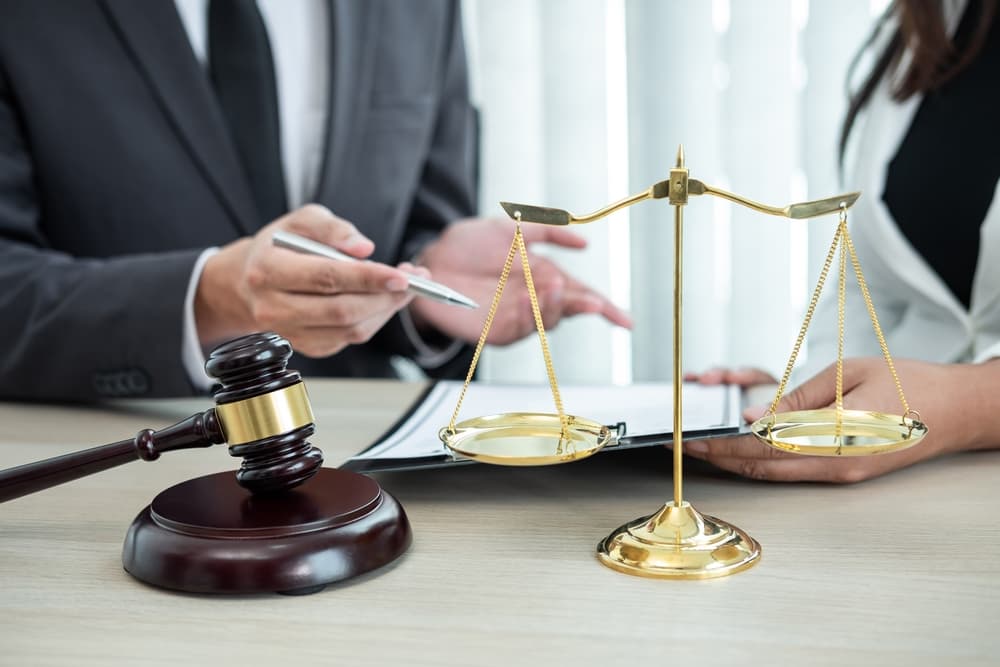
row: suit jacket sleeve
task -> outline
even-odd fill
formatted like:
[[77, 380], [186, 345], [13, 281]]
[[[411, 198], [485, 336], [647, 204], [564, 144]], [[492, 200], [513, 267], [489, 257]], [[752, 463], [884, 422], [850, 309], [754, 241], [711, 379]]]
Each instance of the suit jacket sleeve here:
[[[413, 260], [425, 245], [435, 240], [445, 227], [458, 219], [474, 215], [477, 209], [478, 167], [478, 115], [470, 100], [467, 65], [459, 2], [452, 2], [449, 16], [448, 37], [444, 42], [445, 50], [440, 55], [444, 64], [432, 141], [427, 151], [419, 184], [413, 199], [399, 261]], [[397, 315], [380, 331], [373, 342], [391, 352], [412, 357], [418, 353], [405, 333]], [[442, 367], [425, 369], [430, 375], [440, 377], [464, 377], [471, 357], [471, 346]], [[441, 346], [448, 344], [446, 339], [430, 341]]]
[[45, 236], [45, 212], [41, 193], [49, 184], [37, 182], [22, 118], [4, 74], [0, 71], [0, 398], [85, 401], [118, 396], [162, 396], [192, 393], [192, 388], [180, 363], [182, 309], [185, 289], [199, 250], [99, 259], [74, 258], [50, 248]]

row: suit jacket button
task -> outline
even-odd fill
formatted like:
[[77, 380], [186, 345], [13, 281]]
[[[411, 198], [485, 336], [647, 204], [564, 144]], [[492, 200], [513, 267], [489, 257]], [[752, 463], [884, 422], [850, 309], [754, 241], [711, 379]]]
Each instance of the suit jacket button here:
[[123, 380], [122, 373], [120, 372], [113, 372], [108, 374], [108, 383], [109, 395], [112, 397], [119, 397], [123, 395], [125, 391], [125, 386]]
[[139, 369], [133, 369], [125, 373], [125, 383], [128, 395], [142, 395], [148, 393], [150, 383], [146, 373]]
[[92, 385], [97, 394], [101, 396], [108, 396], [110, 392], [107, 375], [103, 373], [94, 373], [92, 377]]

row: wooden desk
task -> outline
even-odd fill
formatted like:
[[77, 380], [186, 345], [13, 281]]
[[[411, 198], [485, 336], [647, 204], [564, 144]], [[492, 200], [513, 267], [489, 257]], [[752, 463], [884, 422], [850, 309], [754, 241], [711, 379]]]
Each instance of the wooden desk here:
[[[851, 487], [753, 483], [689, 466], [684, 491], [698, 508], [746, 529], [764, 545], [762, 563], [744, 573], [718, 580], [673, 582], [628, 577], [600, 566], [594, 556], [595, 544], [617, 525], [657, 509], [670, 492], [670, 455], [662, 450], [610, 453], [571, 465], [528, 470], [473, 466], [445, 470], [381, 475], [380, 482], [405, 505], [416, 536], [410, 552], [386, 571], [309, 596], [206, 597], [161, 591], [137, 582], [121, 569], [121, 544], [130, 520], [162, 489], [191, 477], [236, 467], [224, 447], [169, 453], [155, 463], [138, 462], [0, 505], [0, 664], [5, 665], [362, 665], [869, 664], [996, 664], [1000, 657], [1000, 483], [1000, 452], [964, 455], [923, 465]], [[116, 410], [0, 404], [0, 466], [7, 467], [127, 437], [144, 426], [159, 427], [210, 405], [209, 401], [138, 402]], [[377, 381], [312, 381], [309, 388], [317, 415], [317, 443], [333, 465], [379, 436], [421, 387]]]

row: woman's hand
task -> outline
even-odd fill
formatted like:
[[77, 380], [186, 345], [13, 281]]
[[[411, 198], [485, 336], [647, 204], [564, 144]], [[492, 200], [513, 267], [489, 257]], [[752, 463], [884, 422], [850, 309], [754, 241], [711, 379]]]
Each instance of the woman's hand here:
[[[912, 448], [885, 454], [851, 457], [815, 457], [788, 453], [762, 444], [752, 435], [736, 438], [696, 441], [685, 445], [685, 453], [729, 471], [754, 479], [778, 481], [821, 481], [847, 483], [862, 481], [946, 453], [972, 449], [986, 449], [1000, 446], [1000, 359], [978, 364], [940, 364], [901, 359], [894, 362], [908, 402], [928, 426], [928, 435]], [[844, 408], [899, 414], [903, 411], [895, 384], [883, 359], [846, 359], [844, 366]], [[784, 397], [778, 407], [778, 412], [830, 408], [835, 400], [835, 366], [831, 365]], [[750, 423], [763, 416], [767, 407], [761, 406], [745, 410], [744, 417]]]

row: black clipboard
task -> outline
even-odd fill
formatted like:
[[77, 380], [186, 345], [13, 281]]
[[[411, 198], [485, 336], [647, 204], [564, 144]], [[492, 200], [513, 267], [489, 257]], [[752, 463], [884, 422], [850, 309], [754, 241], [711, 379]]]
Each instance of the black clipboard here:
[[[382, 447], [390, 438], [399, 436], [400, 429], [431, 429], [436, 434], [437, 428], [445, 424], [431, 424], [411, 423], [418, 411], [426, 408], [426, 402], [440, 390], [441, 381], [429, 384], [396, 421], [378, 438], [370, 445], [339, 467], [361, 473], [400, 471], [464, 466], [478, 462], [451, 453], [442, 446], [440, 452], [432, 455], [399, 458], [395, 457], [366, 458], [370, 453]], [[732, 437], [749, 433], [748, 427], [739, 416], [744, 404], [744, 394], [735, 388], [727, 388], [725, 395], [726, 404], [721, 410], [730, 416], [726, 424], [704, 428], [684, 430], [684, 441], [709, 438]], [[668, 430], [658, 429], [642, 432], [630, 432], [627, 420], [606, 424], [616, 435], [615, 442], [606, 446], [596, 454], [662, 445], [673, 441], [672, 427]], [[663, 405], [664, 413], [672, 423], [672, 405]], [[451, 385], [461, 385], [450, 381]], [[736, 404], [729, 405], [730, 400]]]

